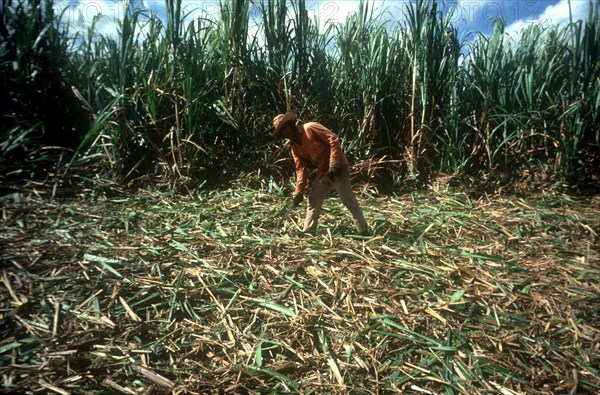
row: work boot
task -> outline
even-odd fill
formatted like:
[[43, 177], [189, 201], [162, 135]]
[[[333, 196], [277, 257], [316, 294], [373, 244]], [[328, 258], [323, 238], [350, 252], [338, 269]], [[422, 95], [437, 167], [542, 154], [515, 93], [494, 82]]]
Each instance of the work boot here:
[[354, 219], [354, 226], [358, 234], [362, 236], [368, 236], [370, 235], [370, 231], [368, 226], [364, 219], [360, 220]]
[[307, 228], [309, 229], [305, 229], [300, 232], [299, 231], [299, 236], [302, 237], [306, 237], [315, 236], [316, 234], [316, 229], [312, 228]]

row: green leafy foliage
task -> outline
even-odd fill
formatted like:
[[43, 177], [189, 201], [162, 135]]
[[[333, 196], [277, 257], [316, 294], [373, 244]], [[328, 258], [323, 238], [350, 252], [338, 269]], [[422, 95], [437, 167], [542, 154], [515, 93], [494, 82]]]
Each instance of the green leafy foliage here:
[[43, 171], [58, 157], [57, 147], [75, 149], [88, 121], [87, 116], [71, 92], [71, 86], [79, 83], [74, 64], [70, 58], [74, 43], [65, 27], [59, 23], [59, 16], [54, 14], [52, 0], [35, 1], [4, 0], [2, 4], [2, 22], [0, 26], [0, 97], [0, 107], [2, 111], [0, 118], [0, 175], [28, 177]]

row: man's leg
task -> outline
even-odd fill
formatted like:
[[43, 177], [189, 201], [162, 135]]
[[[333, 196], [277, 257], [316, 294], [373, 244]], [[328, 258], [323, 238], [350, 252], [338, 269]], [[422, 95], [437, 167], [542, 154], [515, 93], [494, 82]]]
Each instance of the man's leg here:
[[333, 182], [333, 185], [340, 196], [341, 200], [351, 213], [356, 231], [360, 234], [366, 235], [369, 230], [368, 226], [364, 218], [363, 213], [351, 187], [349, 170], [345, 169]]
[[309, 196], [306, 216], [304, 228], [303, 232], [308, 233], [314, 233], [316, 230], [319, 217], [324, 199], [331, 188], [331, 183], [327, 176], [317, 177], [313, 183], [311, 188], [311, 192]]

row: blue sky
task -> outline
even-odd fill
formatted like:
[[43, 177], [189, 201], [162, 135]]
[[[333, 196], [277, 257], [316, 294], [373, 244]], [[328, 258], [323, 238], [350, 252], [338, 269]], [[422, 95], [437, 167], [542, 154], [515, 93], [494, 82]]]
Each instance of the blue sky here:
[[[507, 27], [507, 33], [515, 35], [530, 23], [541, 22], [557, 24], [569, 23], [569, 0], [517, 0], [498, 1], [476, 0], [447, 0], [445, 9], [453, 11], [453, 22], [459, 28], [459, 32], [463, 37], [470, 32], [476, 31], [487, 35], [491, 33], [495, 20], [499, 17], [503, 18]], [[97, 14], [104, 16], [97, 26], [98, 33], [115, 34], [117, 30], [116, 20], [123, 17], [125, 2], [109, 0], [78, 1], [74, 0], [55, 0], [55, 8], [59, 11], [66, 10], [63, 18], [70, 22], [74, 30], [84, 30]], [[321, 24], [343, 22], [348, 14], [358, 9], [359, 0], [306, 0], [306, 6], [310, 14], [319, 19]], [[190, 20], [198, 16], [214, 18], [218, 15], [219, 0], [183, 0], [184, 7], [190, 14]], [[389, 18], [402, 18], [407, 0], [372, 0], [368, 3], [375, 7], [385, 9]], [[570, 4], [574, 19], [587, 19], [589, 0], [570, 0]], [[159, 15], [165, 15], [164, 0], [132, 0], [134, 5], [153, 10]]]

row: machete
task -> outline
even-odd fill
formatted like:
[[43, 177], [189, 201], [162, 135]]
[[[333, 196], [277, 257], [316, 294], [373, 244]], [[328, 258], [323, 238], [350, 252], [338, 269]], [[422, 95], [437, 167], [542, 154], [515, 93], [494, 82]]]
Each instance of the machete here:
[[285, 211], [281, 216], [277, 223], [275, 227], [275, 230], [279, 229], [281, 225], [287, 218], [294, 209], [296, 206], [292, 203]]

